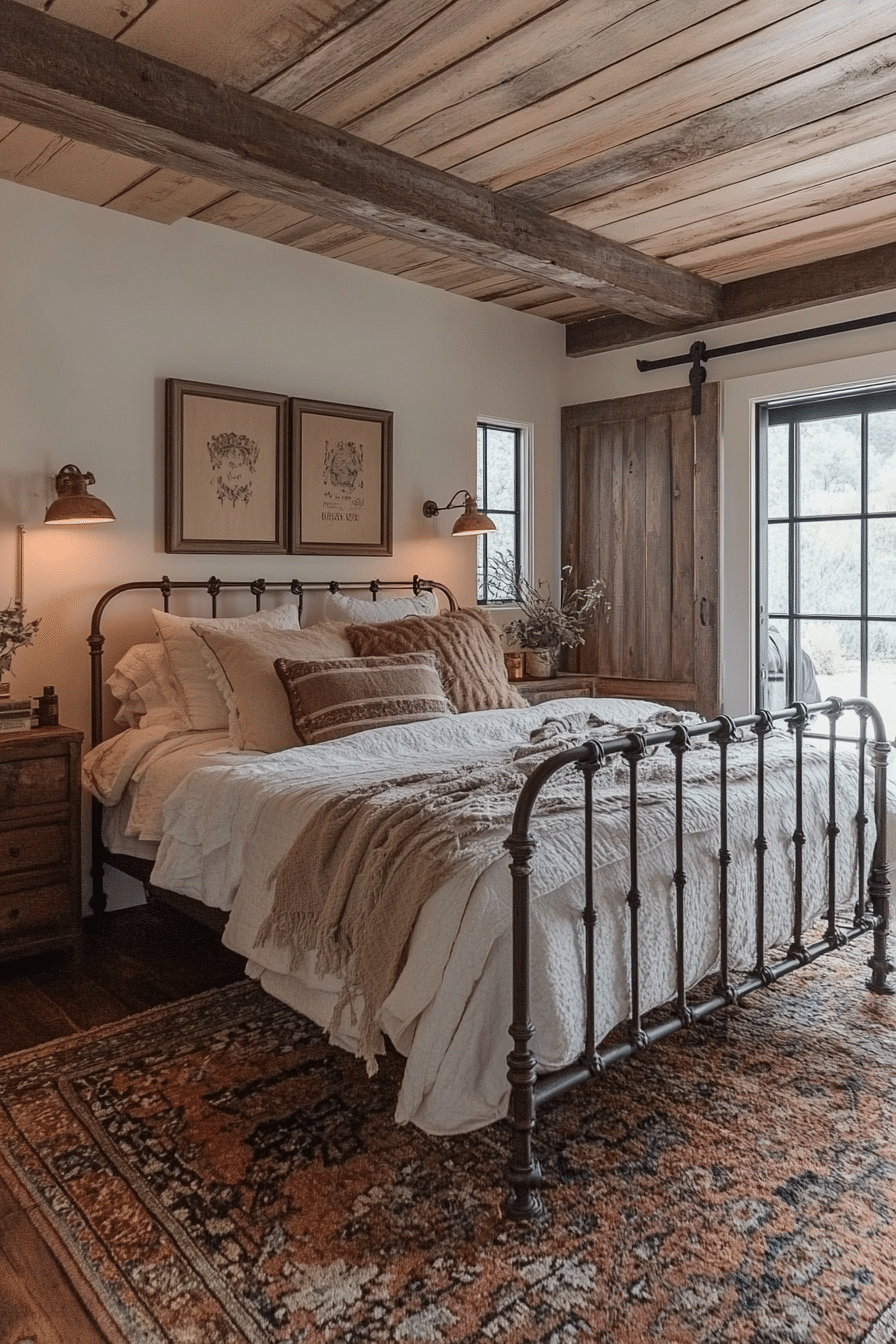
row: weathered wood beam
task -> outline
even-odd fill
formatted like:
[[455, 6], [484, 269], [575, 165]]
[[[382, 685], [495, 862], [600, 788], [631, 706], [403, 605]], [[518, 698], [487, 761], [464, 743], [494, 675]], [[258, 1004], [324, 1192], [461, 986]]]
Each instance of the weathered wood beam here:
[[579, 357], [685, 333], [696, 334], [713, 328], [797, 310], [802, 308], [896, 288], [896, 244], [888, 244], [845, 255], [796, 266], [722, 285], [720, 310], [716, 318], [697, 324], [669, 323], [664, 329], [615, 312], [566, 326], [566, 352], [568, 356]]
[[704, 321], [717, 314], [719, 286], [482, 187], [66, 23], [12, 0], [0, 0], [0, 113], [96, 145], [124, 153], [381, 234], [401, 238], [596, 301], [649, 322]]

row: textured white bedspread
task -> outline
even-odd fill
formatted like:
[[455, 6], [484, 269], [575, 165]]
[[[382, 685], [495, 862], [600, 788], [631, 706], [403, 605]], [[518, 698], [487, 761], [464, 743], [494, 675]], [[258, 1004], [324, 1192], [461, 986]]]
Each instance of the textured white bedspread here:
[[[270, 873], [307, 820], [353, 780], [369, 782], [470, 761], [507, 761], [544, 721], [589, 711], [603, 719], [634, 725], [660, 707], [645, 702], [574, 699], [518, 710], [477, 713], [364, 733], [337, 742], [260, 757], [213, 760], [192, 774], [169, 797], [153, 882], [231, 911], [224, 942], [248, 960], [266, 988], [328, 1029], [340, 985], [315, 975], [312, 954], [296, 975], [284, 950], [255, 942], [272, 900]], [[495, 835], [495, 859], [485, 871], [461, 869], [430, 898], [417, 920], [403, 969], [379, 1016], [381, 1028], [407, 1058], [396, 1118], [440, 1134], [485, 1126], [507, 1112], [506, 1056], [511, 1046], [510, 878], [503, 829]], [[532, 828], [540, 843], [532, 882], [533, 1050], [543, 1068], [557, 1068], [580, 1054], [583, 1016], [580, 850], [577, 826], [538, 823]], [[623, 858], [628, 816], [613, 796], [597, 827], [596, 895], [599, 904], [597, 976], [599, 1037], [628, 1015], [628, 862]], [[714, 967], [718, 954], [718, 833], [710, 815], [718, 790], [699, 781], [711, 753], [697, 750], [686, 758], [688, 812], [686, 914], [689, 942], [687, 977], [693, 984]], [[640, 853], [642, 1007], [647, 1010], [674, 995], [674, 900], [670, 810], [658, 801], [644, 810], [645, 833], [652, 837]], [[770, 743], [767, 807], [768, 942], [790, 941], [793, 818], [791, 748], [781, 733], [783, 755]], [[735, 782], [730, 785], [731, 919], [734, 964], [751, 965], [755, 959], [752, 905], [755, 822], [754, 791]], [[827, 761], [806, 744], [807, 791], [805, 860], [807, 920], [826, 905]], [[839, 890], [842, 903], [851, 908], [854, 859], [849, 822], [856, 805], [855, 775], [846, 758], [840, 788]], [[351, 1050], [356, 1038], [348, 1010], [332, 1036]], [[756, 747], [745, 743], [732, 754], [750, 758]]]

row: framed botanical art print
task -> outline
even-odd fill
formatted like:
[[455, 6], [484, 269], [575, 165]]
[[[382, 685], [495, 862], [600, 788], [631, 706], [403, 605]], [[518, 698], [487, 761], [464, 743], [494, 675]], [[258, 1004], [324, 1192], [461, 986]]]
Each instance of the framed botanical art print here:
[[166, 503], [165, 544], [167, 552], [288, 554], [288, 462], [287, 439], [288, 397], [284, 395], [171, 379], [166, 381]]
[[392, 411], [294, 399], [291, 403], [291, 439], [292, 487], [291, 553], [301, 554], [392, 555]]

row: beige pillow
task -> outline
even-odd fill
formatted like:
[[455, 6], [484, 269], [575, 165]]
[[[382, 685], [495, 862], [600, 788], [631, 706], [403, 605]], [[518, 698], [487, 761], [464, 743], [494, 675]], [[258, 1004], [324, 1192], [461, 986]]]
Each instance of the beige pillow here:
[[152, 610], [160, 638], [165, 646], [171, 668], [180, 687], [190, 726], [195, 729], [215, 729], [228, 727], [228, 709], [222, 694], [211, 678], [196, 627], [235, 631], [259, 628], [299, 629], [299, 612], [296, 604], [289, 603], [279, 607], [233, 618], [203, 619], [176, 616], [160, 610]]
[[472, 608], [446, 612], [431, 618], [412, 617], [384, 624], [349, 625], [346, 634], [356, 655], [366, 656], [425, 651], [435, 652], [446, 694], [459, 712], [500, 708], [526, 707], [527, 703], [508, 681], [498, 630], [486, 613]]
[[432, 590], [422, 590], [418, 595], [401, 598], [372, 600], [346, 596], [340, 592], [327, 593], [324, 605], [324, 620], [364, 623], [380, 623], [404, 618], [413, 615], [427, 617], [438, 614], [439, 608], [437, 595]]
[[231, 745], [238, 750], [255, 750], [270, 753], [294, 747], [298, 744], [286, 695], [274, 667], [275, 658], [302, 660], [328, 658], [351, 658], [352, 650], [344, 634], [345, 626], [332, 623], [320, 623], [303, 630], [284, 630], [257, 628], [250, 631], [219, 630], [207, 622], [202, 628], [197, 622], [200, 648], [204, 650], [208, 666], [228, 710]]
[[153, 726], [163, 722], [188, 729], [189, 723], [179, 687], [173, 677], [164, 646], [159, 643], [133, 645], [115, 666], [106, 683], [112, 694], [121, 704], [115, 715], [115, 722], [123, 726], [135, 728]]
[[296, 736], [309, 744], [321, 743], [373, 728], [404, 724], [450, 715], [455, 712], [443, 689], [433, 653], [412, 653], [378, 657], [293, 662], [279, 657], [274, 666], [286, 690]]

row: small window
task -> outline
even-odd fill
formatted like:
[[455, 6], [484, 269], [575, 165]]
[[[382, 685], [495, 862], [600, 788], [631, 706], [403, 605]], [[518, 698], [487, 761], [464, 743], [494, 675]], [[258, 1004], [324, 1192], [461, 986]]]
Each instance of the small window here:
[[527, 571], [526, 529], [524, 519], [525, 495], [525, 467], [527, 432], [524, 426], [490, 421], [479, 421], [477, 437], [477, 496], [479, 507], [495, 522], [495, 531], [477, 537], [477, 600], [479, 604], [513, 602], [515, 598], [512, 581], [513, 571]]

